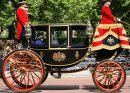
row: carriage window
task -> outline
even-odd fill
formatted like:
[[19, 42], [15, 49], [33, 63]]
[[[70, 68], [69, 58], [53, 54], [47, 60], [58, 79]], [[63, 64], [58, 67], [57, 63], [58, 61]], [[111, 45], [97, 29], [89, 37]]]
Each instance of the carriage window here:
[[51, 36], [50, 34], [51, 38], [51, 45], [54, 46], [59, 45], [57, 46], [61, 45], [59, 46], [66, 45], [68, 44], [67, 39], [67, 35], [68, 31], [67, 33], [67, 27], [51, 27]]
[[33, 28], [32, 29], [32, 36], [31, 40], [32, 38], [31, 43], [32, 45], [41, 46], [45, 46], [47, 43], [47, 27], [35, 27]]
[[84, 45], [86, 41], [85, 30], [86, 32], [86, 27], [84, 25], [83, 27], [79, 26], [73, 26], [72, 28], [71, 26], [72, 39], [71, 38], [72, 42], [72, 45], [76, 44], [80, 45]]

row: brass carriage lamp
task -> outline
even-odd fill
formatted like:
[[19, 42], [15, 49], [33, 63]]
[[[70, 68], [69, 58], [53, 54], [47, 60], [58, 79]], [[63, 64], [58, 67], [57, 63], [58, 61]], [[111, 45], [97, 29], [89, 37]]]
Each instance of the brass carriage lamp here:
[[25, 29], [25, 35], [27, 40], [28, 46], [29, 49], [29, 39], [32, 34], [31, 33], [31, 26], [27, 23], [26, 22]]
[[93, 28], [90, 22], [90, 20], [88, 20], [87, 23], [86, 32], [86, 36], [90, 37], [89, 38], [89, 45], [90, 45], [92, 34], [93, 36]]
[[29, 24], [27, 23], [25, 26], [25, 33], [26, 39], [29, 39], [31, 35], [31, 28]]

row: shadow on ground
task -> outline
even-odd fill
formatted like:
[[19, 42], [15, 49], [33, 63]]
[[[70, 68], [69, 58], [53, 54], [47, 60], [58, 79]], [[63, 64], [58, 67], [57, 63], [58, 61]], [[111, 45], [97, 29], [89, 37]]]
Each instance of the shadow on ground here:
[[44, 85], [39, 86], [36, 90], [73, 90], [80, 89], [79, 85], [46, 85], [48, 86]]
[[[77, 90], [82, 89], [80, 90], [86, 90], [86, 92], [89, 91], [87, 92], [101, 93], [105, 93], [101, 91], [94, 85], [85, 85], [81, 86], [81, 89], [80, 86], [78, 85], [42, 85], [40, 86], [33, 91], [28, 93], [42, 93], [40, 92], [45, 93], [43, 92], [48, 93], [45, 91], [50, 90]], [[17, 93], [15, 92], [14, 92], [11, 90], [7, 88], [6, 89], [0, 90], [0, 93]], [[118, 91], [113, 93], [119, 93], [120, 92], [121, 93], [122, 91]]]
[[[94, 85], [83, 85], [82, 88], [84, 90], [88, 90], [90, 92], [101, 93], [105, 93], [103, 92], [99, 89], [99, 88]], [[113, 93], [116, 93], [123, 92], [119, 90], [115, 92]]]
[[[51, 85], [45, 86], [47, 85], [42, 85], [40, 86], [30, 93], [39, 93], [44, 91], [42, 90], [75, 90], [80, 89], [79, 85]], [[11, 90], [7, 88], [6, 89], [0, 90], [0, 93], [17, 93], [15, 92], [14, 92]]]

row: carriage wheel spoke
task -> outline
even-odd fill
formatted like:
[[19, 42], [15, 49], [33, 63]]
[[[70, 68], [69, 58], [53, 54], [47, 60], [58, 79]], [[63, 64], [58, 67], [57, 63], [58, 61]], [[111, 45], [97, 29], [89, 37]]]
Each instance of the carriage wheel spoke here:
[[20, 84], [22, 81], [22, 74], [20, 80], [18, 87], [19, 90]]
[[10, 76], [9, 76], [5, 78], [9, 78], [15, 75], [20, 74], [18, 73], [20, 72], [16, 73]]
[[115, 71], [115, 70], [117, 66], [116, 64], [116, 66], [111, 73], [114, 71]]
[[102, 88], [103, 86], [106, 82], [106, 79], [102, 85]]
[[26, 69], [29, 65], [34, 59], [34, 56], [33, 59], [30, 61], [26, 67]]
[[96, 78], [103, 76], [104, 76], [106, 75], [95, 74], [98, 76]]
[[37, 74], [32, 71], [38, 78], [40, 78]]
[[123, 78], [123, 77], [118, 76], [114, 76], [114, 77]]
[[100, 76], [104, 76], [106, 75], [100, 74], [95, 74]]
[[107, 72], [108, 72], [107, 68], [105, 64], [104, 62], [104, 64], [105, 68]]
[[113, 77], [113, 80], [117, 82], [118, 84], [122, 84], [120, 83], [115, 79]]
[[16, 78], [11, 85], [13, 85], [13, 83], [17, 80], [20, 75], [20, 73]]
[[96, 80], [99, 82], [101, 82], [105, 77], [105, 75], [102, 79]]
[[21, 65], [22, 67], [22, 63], [20, 54], [19, 52], [20, 63], [21, 61]]
[[32, 66], [28, 68], [28, 69], [36, 66], [40, 64], [40, 63], [37, 64]]
[[20, 67], [20, 66], [14, 57], [12, 55], [12, 58], [19, 67]]
[[110, 80], [108, 80], [108, 84], [107, 89], [109, 89], [109, 86]]
[[[36, 84], [33, 76], [32, 77], [34, 84]], [[31, 73], [30, 71], [31, 75], [33, 74]]]
[[14, 67], [19, 69], [19, 68], [10, 63], [6, 62], [8, 64], [9, 64]]
[[28, 74], [35, 78], [39, 80], [41, 78], [38, 78], [34, 76], [29, 73]]
[[117, 72], [111, 74], [116, 74], [121, 72], [123, 71], [119, 71]]
[[99, 68], [99, 70], [103, 71], [102, 72], [106, 74], [103, 70], [104, 69]]
[[24, 76], [24, 80], [26, 89], [27, 89], [26, 80]]
[[110, 62], [110, 66], [109, 73], [111, 70], [111, 64]]
[[26, 62], [27, 58], [27, 54], [29, 53], [26, 53], [24, 64], [24, 67]]
[[30, 78], [26, 75], [28, 79], [32, 84], [34, 86], [33, 82], [30, 80]]
[[114, 88], [115, 88], [114, 84], [111, 79], [111, 82]]
[[15, 69], [13, 70], [3, 70], [6, 71], [19, 71]]
[[[28, 84], [26, 85], [29, 85], [29, 79], [28, 80]], [[28, 76], [29, 77], [29, 73]]]

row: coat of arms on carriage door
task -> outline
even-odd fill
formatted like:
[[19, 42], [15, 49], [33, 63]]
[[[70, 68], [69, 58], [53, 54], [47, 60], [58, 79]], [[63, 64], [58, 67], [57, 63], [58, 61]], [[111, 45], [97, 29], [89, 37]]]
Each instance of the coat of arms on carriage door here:
[[60, 62], [65, 60], [66, 58], [66, 54], [65, 53], [61, 53], [60, 50], [58, 53], [54, 53], [52, 57], [53, 57], [53, 60]]

